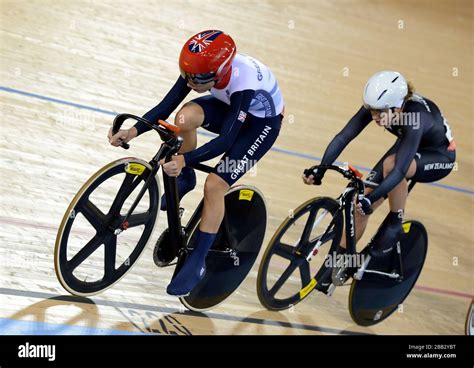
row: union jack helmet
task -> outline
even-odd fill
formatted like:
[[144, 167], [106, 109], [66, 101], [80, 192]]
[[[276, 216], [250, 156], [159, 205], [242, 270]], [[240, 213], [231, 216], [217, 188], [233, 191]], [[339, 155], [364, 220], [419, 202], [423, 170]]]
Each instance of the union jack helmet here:
[[179, 64], [181, 75], [186, 79], [198, 84], [203, 84], [214, 80], [218, 81], [230, 72], [233, 59], [236, 53], [236, 45], [232, 38], [227, 34], [218, 30], [207, 30], [198, 33], [191, 37], [184, 45], [181, 51], [179, 59]]

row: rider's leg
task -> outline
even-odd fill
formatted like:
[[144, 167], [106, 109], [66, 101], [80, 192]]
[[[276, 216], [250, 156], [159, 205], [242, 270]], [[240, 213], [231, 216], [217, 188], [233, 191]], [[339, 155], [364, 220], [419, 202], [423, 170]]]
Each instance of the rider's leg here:
[[168, 293], [172, 295], [184, 295], [190, 292], [199, 281], [204, 277], [205, 271], [205, 259], [207, 254], [215, 239], [218, 230], [224, 216], [224, 212], [225, 208], [224, 199], [225, 194], [229, 188], [229, 184], [212, 172], [207, 178], [204, 188], [204, 203], [201, 221], [193, 251], [187, 259], [181, 270], [172, 281], [167, 289]]
[[[370, 253], [375, 256], [380, 256], [389, 253], [392, 248], [403, 232], [402, 228], [403, 214], [405, 209], [408, 193], [408, 185], [407, 180], [402, 180], [388, 195], [389, 199], [390, 209], [389, 213], [373, 238]], [[449, 174], [454, 164], [455, 156], [455, 152], [451, 152], [444, 146], [437, 149], [426, 150], [422, 150], [418, 152], [414, 160], [411, 162], [406, 174], [406, 179], [412, 179], [416, 182], [430, 182], [438, 180]], [[388, 176], [395, 166], [396, 156], [391, 154], [384, 162], [384, 177]], [[438, 171], [433, 168], [439, 167]]]
[[188, 152], [194, 150], [197, 146], [197, 128], [201, 127], [213, 133], [219, 134], [222, 126], [223, 116], [225, 116], [229, 110], [229, 106], [225, 103], [212, 96], [206, 95], [195, 99], [183, 105], [176, 115], [175, 120], [175, 124], [182, 130], [179, 134], [184, 140], [183, 144], [179, 152], [182, 153]]
[[[377, 231], [377, 232], [372, 241], [372, 246], [370, 250], [371, 255], [378, 256], [389, 254], [392, 248], [403, 233], [402, 226], [403, 216], [408, 194], [408, 184], [407, 179], [411, 178], [416, 172], [417, 163], [413, 160], [408, 169], [406, 174], [406, 179], [404, 179], [388, 194], [389, 199], [390, 211]], [[394, 168], [396, 159], [396, 155], [391, 155], [384, 160], [384, 177], [388, 176]]]
[[[396, 213], [400, 211], [404, 212], [406, 204], [408, 193], [408, 180], [402, 180], [388, 195], [389, 201], [390, 211]], [[395, 165], [395, 155], [391, 155], [385, 159], [384, 164], [384, 177], [387, 177], [393, 169]], [[410, 179], [415, 175], [417, 167], [416, 161], [413, 159], [406, 174], [406, 179]]]
[[224, 216], [225, 205], [224, 204], [224, 196], [229, 188], [229, 184], [220, 177], [213, 173], [211, 173], [207, 178], [204, 188], [204, 203], [201, 222], [200, 223], [200, 230], [209, 233], [217, 233], [218, 230]]
[[179, 127], [181, 131], [180, 130], [179, 136], [183, 137], [183, 144], [178, 153], [185, 153], [191, 151], [195, 149], [197, 145], [197, 129], [203, 124], [205, 117], [204, 111], [202, 107], [198, 104], [191, 101], [185, 104], [178, 112], [175, 117], [175, 125]]
[[[385, 160], [392, 155], [398, 150], [400, 144], [400, 140], [397, 140], [387, 151], [382, 157], [376, 164], [372, 170], [368, 175], [366, 180], [376, 184], [380, 184], [384, 178], [385, 166]], [[356, 210], [354, 219], [356, 230], [356, 243], [362, 237], [365, 231], [370, 215], [362, 215]], [[384, 199], [382, 198], [372, 204], [372, 209], [375, 211], [383, 203]], [[339, 247], [346, 248], [346, 240], [345, 229], [344, 227], [341, 243]], [[366, 188], [365, 195], [366, 195], [374, 190], [370, 188]]]
[[188, 258], [180, 271], [169, 285], [167, 291], [173, 295], [184, 295], [193, 289], [202, 278], [205, 267], [205, 258], [209, 249], [212, 245], [224, 216], [225, 206], [224, 197], [230, 186], [234, 184], [241, 177], [255, 165], [271, 147], [278, 136], [281, 123], [281, 117], [260, 119], [248, 114], [247, 119], [233, 145], [216, 166], [213, 173], [209, 174], [204, 187], [204, 204], [197, 241], [193, 252]]
[[[384, 178], [384, 163], [386, 158], [394, 154], [398, 149], [400, 144], [400, 140], [397, 140], [387, 151], [377, 163], [367, 177], [367, 180], [371, 182], [376, 184], [380, 184]], [[362, 237], [364, 233], [370, 217], [369, 215], [360, 215], [356, 210], [354, 220], [356, 229], [356, 242]], [[375, 211], [383, 203], [384, 199], [382, 198], [372, 204], [372, 209]], [[346, 239], [345, 230], [344, 228], [340, 247], [346, 248]], [[365, 193], [366, 195], [374, 190], [370, 188], [366, 188]]]

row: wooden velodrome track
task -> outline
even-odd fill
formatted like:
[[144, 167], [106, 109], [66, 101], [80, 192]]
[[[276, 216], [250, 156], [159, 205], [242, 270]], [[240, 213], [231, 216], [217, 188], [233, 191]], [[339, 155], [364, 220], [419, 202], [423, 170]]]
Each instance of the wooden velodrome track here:
[[[1, 54], [0, 87], [1, 105], [0, 334], [44, 333], [107, 334], [146, 332], [208, 334], [329, 334], [352, 333], [399, 334], [462, 334], [467, 310], [473, 296], [473, 136], [472, 132], [473, 112], [473, 6], [471, 1], [245, 1], [17, 1], [1, 0]], [[316, 292], [292, 310], [270, 313], [260, 305], [256, 295], [257, 264], [239, 290], [219, 307], [205, 314], [185, 313], [178, 300], [164, 293], [172, 270], [155, 268], [150, 244], [137, 265], [118, 285], [88, 300], [69, 297], [56, 280], [53, 265], [53, 251], [56, 232], [68, 203], [85, 180], [100, 167], [114, 159], [130, 155], [150, 159], [159, 142], [152, 132], [134, 141], [129, 152], [109, 146], [106, 136], [115, 111], [140, 115], [159, 102], [178, 75], [177, 60], [182, 43], [194, 32], [209, 28], [222, 29], [234, 36], [240, 51], [256, 57], [271, 67], [279, 81], [286, 103], [286, 120], [276, 146], [258, 165], [257, 175], [245, 177], [242, 181], [258, 186], [266, 196], [269, 218], [264, 246], [289, 211], [314, 195], [338, 195], [346, 182], [330, 174], [322, 187], [303, 186], [300, 176], [303, 169], [316, 163], [330, 140], [361, 105], [361, 92], [367, 78], [377, 70], [396, 69], [413, 81], [418, 91], [437, 102], [450, 123], [458, 146], [457, 171], [435, 185], [418, 185], [410, 197], [406, 216], [423, 221], [429, 233], [429, 250], [425, 266], [415, 289], [404, 303], [403, 310], [373, 328], [358, 327], [351, 319], [347, 307], [349, 287], [338, 288], [330, 299]], [[339, 158], [369, 169], [393, 142], [393, 137], [381, 129], [371, 125]], [[372, 218], [362, 243], [366, 242], [388, 210], [386, 204]], [[201, 198], [203, 179], [201, 174], [197, 189], [182, 201], [191, 210]], [[154, 241], [165, 227], [165, 217], [161, 214], [153, 236]], [[200, 145], [210, 137], [199, 135]]]

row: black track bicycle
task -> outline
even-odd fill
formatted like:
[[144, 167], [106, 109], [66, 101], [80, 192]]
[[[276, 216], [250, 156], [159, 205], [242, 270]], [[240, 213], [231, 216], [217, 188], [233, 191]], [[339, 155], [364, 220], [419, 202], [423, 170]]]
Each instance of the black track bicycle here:
[[[403, 223], [404, 234], [390, 255], [378, 258], [369, 255], [370, 243], [359, 253], [356, 252], [354, 213], [356, 196], [363, 194], [365, 187], [376, 188], [377, 184], [362, 180], [362, 174], [351, 166], [347, 169], [332, 165], [322, 165], [317, 168], [336, 171], [350, 181], [339, 198], [319, 197], [308, 200], [297, 208], [285, 219], [269, 242], [260, 264], [257, 280], [257, 294], [262, 305], [271, 310], [282, 310], [292, 307], [308, 296], [320, 280], [330, 280], [328, 296], [332, 295], [336, 287], [343, 285], [349, 278], [353, 278], [349, 299], [349, 308], [352, 319], [359, 325], [368, 326], [381, 322], [393, 313], [408, 295], [415, 284], [422, 269], [426, 255], [428, 240], [424, 226], [418, 221], [407, 221]], [[336, 252], [341, 240], [345, 226], [347, 250], [345, 257], [337, 257]], [[331, 261], [334, 263], [323, 267], [322, 263]], [[415, 182], [410, 182], [409, 191], [413, 188]]]
[[[150, 240], [159, 213], [161, 193], [157, 174], [160, 168], [160, 159], [171, 160], [171, 156], [177, 153], [183, 143], [182, 138], [177, 135], [179, 128], [164, 121], [154, 124], [142, 118], [129, 114], [120, 114], [114, 119], [112, 132], [117, 133], [124, 122], [129, 119], [142, 122], [158, 133], [162, 141], [159, 150], [149, 162], [133, 157], [127, 157], [112, 162], [95, 173], [82, 187], [72, 200], [60, 224], [55, 245], [55, 271], [62, 286], [73, 295], [90, 296], [101, 292], [111, 287], [126, 275], [136, 263]], [[237, 289], [252, 267], [260, 250], [266, 229], [267, 213], [264, 197], [257, 188], [246, 185], [238, 185], [230, 188], [225, 197], [225, 215], [215, 240], [206, 259], [206, 275], [189, 295], [179, 299], [189, 309], [199, 311], [210, 309], [223, 301]], [[154, 263], [160, 267], [175, 266], [173, 277], [177, 274], [194, 245], [203, 207], [202, 199], [185, 226], [180, 223], [183, 211], [179, 204], [175, 177], [170, 177], [163, 172], [163, 182], [167, 208], [167, 219], [168, 227], [160, 236], [153, 251]], [[198, 163], [194, 168], [209, 173], [213, 168]], [[129, 145], [122, 142], [122, 147], [128, 149]]]

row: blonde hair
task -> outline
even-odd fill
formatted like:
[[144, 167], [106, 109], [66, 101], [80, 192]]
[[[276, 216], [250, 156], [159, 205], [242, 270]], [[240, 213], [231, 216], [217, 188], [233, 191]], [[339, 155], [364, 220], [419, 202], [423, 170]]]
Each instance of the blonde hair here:
[[413, 83], [410, 81], [407, 82], [408, 87], [408, 91], [407, 94], [404, 99], [404, 103], [411, 99], [413, 97], [415, 90]]

